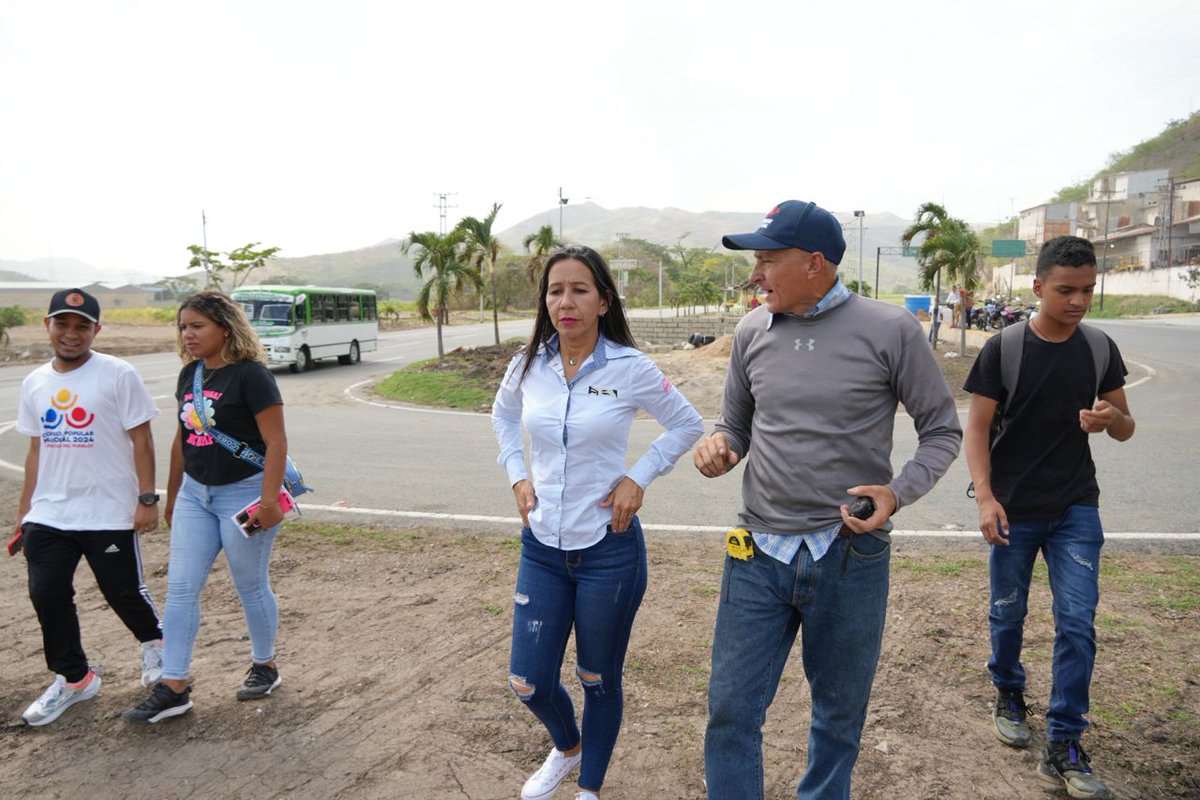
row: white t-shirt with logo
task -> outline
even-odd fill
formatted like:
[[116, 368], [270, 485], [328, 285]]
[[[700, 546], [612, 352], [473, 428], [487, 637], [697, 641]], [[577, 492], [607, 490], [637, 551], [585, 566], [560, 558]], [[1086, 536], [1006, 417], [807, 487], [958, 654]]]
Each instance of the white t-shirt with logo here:
[[23, 522], [34, 522], [63, 530], [124, 530], [132, 528], [139, 490], [129, 430], [157, 416], [159, 411], [135, 368], [121, 359], [93, 351], [84, 365], [63, 374], [54, 370], [53, 361], [34, 370], [24, 379], [16, 428], [21, 434], [41, 439], [37, 479], [30, 510]]

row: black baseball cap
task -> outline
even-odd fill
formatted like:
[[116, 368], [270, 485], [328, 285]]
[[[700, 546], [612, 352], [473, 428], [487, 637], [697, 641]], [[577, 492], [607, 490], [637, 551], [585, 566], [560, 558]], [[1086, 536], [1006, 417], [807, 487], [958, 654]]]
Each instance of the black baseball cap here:
[[98, 301], [94, 296], [79, 288], [72, 288], [59, 291], [52, 296], [47, 317], [51, 317], [66, 313], [78, 314], [94, 323], [99, 323], [100, 313], [100, 306]]

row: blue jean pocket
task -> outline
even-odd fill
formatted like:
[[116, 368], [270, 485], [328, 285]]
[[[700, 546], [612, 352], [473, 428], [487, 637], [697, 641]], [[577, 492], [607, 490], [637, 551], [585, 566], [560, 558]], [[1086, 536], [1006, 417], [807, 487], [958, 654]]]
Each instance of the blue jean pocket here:
[[867, 533], [853, 536], [849, 539], [848, 550], [850, 555], [857, 560], [864, 561], [873, 561], [886, 556], [890, 546], [890, 542]]

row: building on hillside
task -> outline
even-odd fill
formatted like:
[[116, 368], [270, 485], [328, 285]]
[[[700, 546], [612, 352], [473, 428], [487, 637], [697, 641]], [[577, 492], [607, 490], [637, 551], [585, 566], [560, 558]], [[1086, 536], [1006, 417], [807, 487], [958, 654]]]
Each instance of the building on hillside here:
[[1166, 219], [1162, 221], [1154, 242], [1155, 266], [1200, 266], [1200, 177], [1188, 180], [1169, 183], [1171, 201], [1166, 210]]
[[1036, 251], [1042, 244], [1058, 236], [1075, 234], [1075, 228], [1079, 213], [1079, 203], [1075, 202], [1044, 204], [1020, 211], [1018, 225], [1018, 238], [1027, 242], [1027, 250]]
[[70, 288], [81, 288], [96, 296], [103, 312], [121, 308], [136, 308], [165, 304], [156, 300], [156, 295], [161, 291], [161, 287], [130, 284], [125, 285], [96, 283], [81, 286], [71, 283], [32, 281], [0, 282], [0, 307], [15, 306], [25, 308], [46, 310], [54, 292]]

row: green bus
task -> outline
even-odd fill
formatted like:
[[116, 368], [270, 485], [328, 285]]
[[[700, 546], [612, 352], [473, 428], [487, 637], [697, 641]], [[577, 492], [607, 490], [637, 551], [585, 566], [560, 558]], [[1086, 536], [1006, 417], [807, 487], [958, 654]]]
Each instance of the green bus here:
[[376, 294], [373, 290], [311, 286], [261, 285], [240, 287], [232, 292], [232, 297], [241, 304], [265, 347], [269, 366], [286, 365], [295, 373], [303, 372], [318, 360], [335, 357], [343, 364], [357, 364], [363, 351], [376, 351], [378, 347], [378, 322]]

